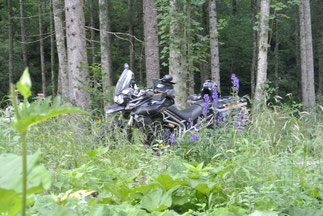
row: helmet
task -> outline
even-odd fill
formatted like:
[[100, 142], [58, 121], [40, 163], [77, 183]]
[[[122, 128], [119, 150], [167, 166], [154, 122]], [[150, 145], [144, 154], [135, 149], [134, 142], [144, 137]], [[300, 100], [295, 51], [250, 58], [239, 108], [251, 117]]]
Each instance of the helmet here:
[[203, 84], [202, 86], [201, 93], [202, 98], [204, 98], [204, 95], [207, 94], [208, 94], [210, 98], [212, 98], [212, 94], [214, 89], [215, 88], [217, 92], [217, 85], [215, 81], [210, 80], [206, 80]]

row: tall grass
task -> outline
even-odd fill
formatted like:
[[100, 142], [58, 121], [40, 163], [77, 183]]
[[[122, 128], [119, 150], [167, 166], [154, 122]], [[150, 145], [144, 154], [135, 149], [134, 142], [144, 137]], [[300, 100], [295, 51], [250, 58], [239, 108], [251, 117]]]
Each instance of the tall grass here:
[[[122, 133], [115, 132], [111, 134], [114, 139], [103, 141], [93, 141], [99, 130], [106, 122], [102, 120], [94, 120], [90, 118], [74, 119], [73, 115], [50, 120], [31, 129], [28, 136], [28, 148], [31, 153], [41, 148], [43, 162], [51, 171], [53, 178], [52, 192], [56, 195], [65, 194], [70, 190], [74, 191], [82, 189], [99, 191], [99, 198], [92, 198], [86, 201], [84, 215], [91, 215], [91, 204], [106, 202], [116, 206], [120, 204], [117, 198], [111, 198], [106, 187], [106, 183], [133, 188], [155, 182], [159, 175], [163, 173], [169, 173], [175, 176], [189, 175], [184, 163], [196, 165], [204, 161], [204, 166], [212, 167], [211, 171], [207, 172], [208, 181], [214, 182], [220, 187], [207, 199], [197, 199], [198, 205], [187, 207], [170, 206], [170, 210], [182, 213], [189, 208], [194, 209], [196, 214], [211, 215], [220, 208], [232, 211], [238, 207], [244, 210], [245, 214], [260, 210], [273, 211], [279, 214], [298, 215], [294, 212], [303, 212], [309, 209], [313, 211], [323, 209], [323, 188], [322, 184], [323, 174], [323, 122], [322, 111], [319, 107], [315, 113], [304, 113], [286, 106], [277, 106], [269, 108], [264, 108], [257, 113], [253, 114], [250, 124], [241, 130], [236, 128], [232, 123], [214, 130], [206, 129], [198, 132], [199, 140], [191, 140], [187, 138], [177, 139], [172, 151], [167, 147], [161, 147], [159, 154], [143, 145], [142, 140], [143, 133], [138, 130], [133, 131], [134, 137], [129, 141]], [[19, 152], [17, 136], [8, 124], [2, 121], [0, 125], [0, 153], [11, 152]], [[134, 208], [140, 208], [136, 200], [126, 202]], [[184, 188], [181, 193], [188, 197], [188, 191]], [[66, 206], [66, 202], [55, 201], [61, 206]], [[80, 204], [75, 204], [74, 209], [81, 209]], [[45, 195], [40, 194], [38, 199]]]

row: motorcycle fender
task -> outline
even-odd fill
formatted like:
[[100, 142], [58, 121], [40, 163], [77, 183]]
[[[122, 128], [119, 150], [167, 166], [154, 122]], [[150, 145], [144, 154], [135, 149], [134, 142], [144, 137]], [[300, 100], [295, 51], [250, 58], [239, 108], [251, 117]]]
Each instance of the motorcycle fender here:
[[125, 110], [125, 108], [126, 107], [122, 106], [116, 104], [114, 104], [110, 106], [105, 110], [106, 115], [107, 114], [109, 114]]

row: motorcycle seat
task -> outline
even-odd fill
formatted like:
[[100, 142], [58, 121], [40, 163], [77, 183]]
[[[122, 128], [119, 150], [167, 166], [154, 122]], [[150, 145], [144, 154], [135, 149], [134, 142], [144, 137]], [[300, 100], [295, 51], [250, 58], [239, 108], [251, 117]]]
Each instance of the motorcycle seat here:
[[169, 107], [168, 106], [168, 110], [175, 114], [181, 118], [187, 120], [192, 120], [192, 121], [196, 119], [196, 118], [202, 114], [203, 107], [202, 103], [196, 103], [192, 105], [183, 110], [179, 110], [176, 106], [175, 104]]

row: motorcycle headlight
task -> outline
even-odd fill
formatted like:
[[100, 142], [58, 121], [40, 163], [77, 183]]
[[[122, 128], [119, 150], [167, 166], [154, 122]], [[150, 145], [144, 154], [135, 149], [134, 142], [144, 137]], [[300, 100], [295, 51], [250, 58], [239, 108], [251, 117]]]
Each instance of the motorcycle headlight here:
[[123, 95], [118, 95], [114, 97], [114, 102], [121, 105], [122, 104], [124, 103], [124, 99]]

